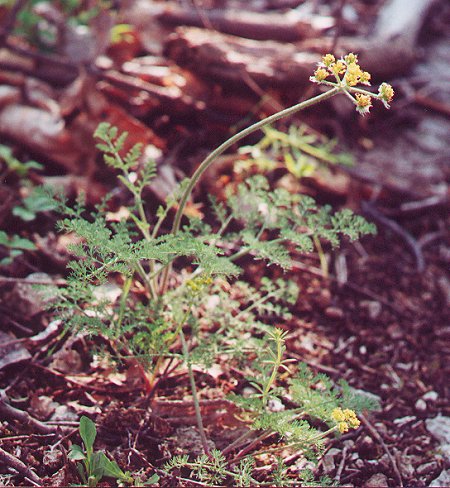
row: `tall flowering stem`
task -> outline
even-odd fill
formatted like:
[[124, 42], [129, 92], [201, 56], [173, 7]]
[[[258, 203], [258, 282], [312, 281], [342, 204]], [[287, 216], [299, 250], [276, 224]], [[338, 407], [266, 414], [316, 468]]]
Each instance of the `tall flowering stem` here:
[[[357, 111], [363, 115], [367, 114], [372, 104], [372, 98], [380, 100], [388, 108], [394, 94], [392, 87], [385, 82], [381, 85], [377, 94], [358, 88], [357, 84], [370, 85], [371, 74], [362, 70], [359, 65], [356, 54], [351, 53], [337, 61], [332, 54], [325, 55], [310, 80], [316, 83], [329, 86], [330, 90], [283, 110], [263, 119], [235, 134], [215, 149], [203, 160], [190, 179], [180, 200], [172, 227], [172, 234], [177, 234], [180, 228], [182, 217], [188, 200], [193, 189], [207, 169], [215, 162], [217, 158], [233, 145], [249, 135], [276, 121], [331, 98], [341, 92], [353, 101]], [[166, 291], [170, 266], [163, 271], [161, 287], [161, 294]], [[328, 80], [332, 75], [335, 81]]]

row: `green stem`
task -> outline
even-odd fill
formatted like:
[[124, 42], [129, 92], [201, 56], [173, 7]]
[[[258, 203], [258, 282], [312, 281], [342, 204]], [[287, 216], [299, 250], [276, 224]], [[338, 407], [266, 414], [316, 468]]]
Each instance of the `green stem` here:
[[140, 262], [136, 262], [136, 267], [137, 271], [147, 286], [149, 291], [152, 298], [156, 300], [158, 296], [153, 283], [151, 280], [151, 276], [149, 277]]
[[133, 276], [129, 276], [126, 280], [123, 286], [122, 291], [121, 300], [120, 298], [119, 314], [116, 326], [116, 338], [118, 338], [120, 334], [121, 328], [122, 323], [125, 312], [127, 299], [131, 288]]
[[[254, 132], [260, 130], [265, 126], [273, 123], [282, 118], [290, 116], [304, 109], [331, 98], [343, 89], [339, 86], [335, 86], [330, 90], [269, 116], [244, 129], [231, 137], [219, 146], [204, 159], [192, 176], [181, 198], [175, 217], [172, 229], [172, 235], [178, 233], [185, 207], [193, 189], [207, 169], [210, 167], [219, 156], [236, 143]], [[161, 292], [165, 291], [170, 270], [168, 267], [163, 277], [161, 288]]]
[[222, 454], [225, 456], [241, 445], [241, 444], [254, 435], [255, 431], [249, 429], [249, 430], [245, 432], [234, 441], [225, 448], [222, 450]]
[[272, 292], [268, 293], [257, 300], [246, 308], [242, 310], [235, 316], [235, 320], [239, 318], [243, 315], [247, 313], [266, 302], [276, 294]]
[[173, 224], [172, 233], [175, 234], [179, 231], [181, 220], [187, 201], [193, 189], [203, 174], [220, 155], [237, 142], [263, 127], [280, 119], [294, 114], [299, 111], [326, 100], [332, 97], [340, 91], [341, 87], [335, 87], [330, 90], [310, 99], [306, 100], [272, 115], [244, 129], [230, 138], [219, 146], [206, 157], [194, 173], [189, 182], [182, 196]]
[[329, 268], [325, 253], [324, 252], [319, 238], [315, 235], [313, 237], [313, 241], [318, 253], [320, 263], [322, 272], [325, 279], [327, 279], [329, 275]]
[[188, 373], [193, 399], [196, 419], [199, 430], [202, 446], [205, 453], [210, 458], [211, 453], [206, 436], [203, 424], [196, 386], [189, 352], [186, 340], [182, 328], [179, 332], [182, 345], [183, 355], [188, 369]]
[[[280, 450], [288, 449], [292, 449], [294, 448], [298, 449], [305, 446], [305, 442], [293, 442], [289, 444], [283, 444], [273, 448], [264, 450], [264, 454], [274, 453]], [[325, 437], [334, 432], [338, 429], [336, 426], [324, 432], [322, 432], [308, 440], [308, 443], [312, 443], [317, 441]]]
[[281, 337], [277, 337], [276, 344], [276, 357], [274, 362], [274, 366], [272, 370], [271, 375], [268, 380], [264, 388], [262, 398], [262, 402], [264, 406], [266, 406], [269, 392], [272, 386], [275, 381], [279, 368], [281, 364], [283, 353], [283, 341]]

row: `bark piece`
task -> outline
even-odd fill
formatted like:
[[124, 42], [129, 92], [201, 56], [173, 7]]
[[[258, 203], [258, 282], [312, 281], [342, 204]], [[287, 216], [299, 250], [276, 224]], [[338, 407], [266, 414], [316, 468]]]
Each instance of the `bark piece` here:
[[257, 40], [275, 40], [285, 42], [292, 42], [311, 37], [320, 36], [325, 30], [331, 28], [334, 24], [333, 17], [306, 15], [297, 10], [293, 9], [283, 13], [264, 12], [266, 13], [251, 12], [233, 9], [216, 9], [212, 10], [185, 8], [169, 3], [157, 16], [158, 20], [167, 25], [186, 25], [200, 27], [205, 27], [211, 30], [217, 30], [224, 33]]
[[180, 64], [202, 75], [226, 82], [230, 81], [242, 85], [244, 76], [249, 76], [258, 84], [265, 87], [276, 87], [294, 85], [305, 83], [311, 74], [318, 60], [317, 55], [305, 52], [299, 52], [293, 44], [284, 44], [273, 41], [259, 41], [241, 38], [197, 28], [178, 28], [176, 33], [170, 36], [166, 44], [165, 54]]

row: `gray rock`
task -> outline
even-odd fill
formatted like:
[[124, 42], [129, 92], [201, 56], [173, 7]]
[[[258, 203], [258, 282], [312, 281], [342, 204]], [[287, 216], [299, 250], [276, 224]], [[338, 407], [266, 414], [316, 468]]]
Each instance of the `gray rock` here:
[[79, 417], [76, 412], [75, 412], [70, 408], [64, 405], [58, 405], [60, 406], [56, 407], [54, 412], [50, 418], [51, 421], [78, 421]]
[[415, 406], [416, 411], [421, 412], [425, 412], [427, 409], [427, 405], [426, 401], [421, 398], [416, 401]]
[[389, 487], [387, 478], [384, 474], [380, 473], [375, 473], [364, 485], [364, 487], [366, 488]]
[[382, 398], [377, 395], [371, 392], [359, 389], [353, 388], [351, 386], [350, 390], [354, 393], [360, 396], [364, 397], [369, 400], [373, 403], [373, 411], [380, 412], [382, 411], [381, 404]]
[[430, 483], [429, 487], [439, 487], [450, 486], [450, 470], [444, 470], [446, 471], [442, 471], [440, 475]]
[[427, 429], [430, 433], [432, 435], [443, 444], [450, 444], [450, 417], [446, 417], [441, 415], [439, 415], [433, 418], [426, 419], [425, 423]]
[[439, 396], [437, 392], [433, 391], [429, 391], [422, 396], [422, 399], [426, 401], [435, 402], [438, 398]]
[[421, 476], [424, 475], [428, 474], [432, 472], [436, 469], [437, 465], [437, 463], [433, 461], [421, 465], [416, 468], [416, 470], [417, 474]]
[[450, 444], [444, 443], [439, 446], [439, 452], [445, 460], [446, 459], [450, 464]]
[[341, 308], [332, 306], [330, 306], [325, 309], [325, 314], [328, 318], [332, 319], [339, 320], [344, 318], [344, 312]]
[[369, 315], [370, 319], [374, 320], [379, 317], [382, 311], [382, 306], [380, 302], [371, 300], [363, 300], [360, 302], [360, 306], [367, 311], [368, 315]]
[[342, 451], [338, 450], [340, 449], [332, 448], [323, 456], [322, 461], [323, 468], [325, 473], [329, 474], [335, 470], [335, 464], [334, 460], [335, 456], [339, 454]]

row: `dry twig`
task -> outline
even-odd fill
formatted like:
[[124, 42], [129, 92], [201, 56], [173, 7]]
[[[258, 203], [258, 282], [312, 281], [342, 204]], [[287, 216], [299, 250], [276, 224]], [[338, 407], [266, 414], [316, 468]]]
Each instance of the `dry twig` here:
[[359, 417], [364, 425], [369, 431], [372, 436], [380, 443], [388, 458], [391, 464], [399, 486], [401, 487], [405, 486], [403, 484], [402, 477], [395, 459], [388, 448], [382, 437], [375, 428], [363, 414], [361, 413]]
[[0, 462], [4, 463], [4, 465], [9, 467], [17, 471], [27, 479], [37, 486], [42, 486], [41, 479], [19, 459], [6, 451], [0, 448]]

